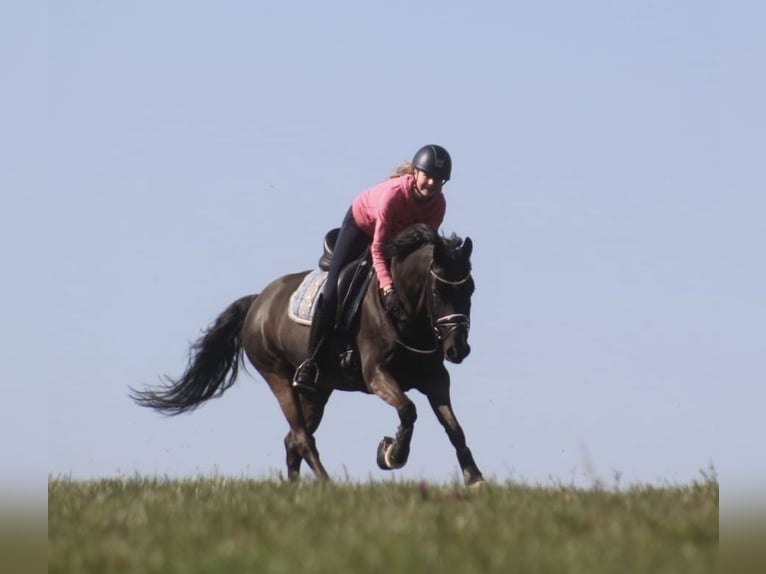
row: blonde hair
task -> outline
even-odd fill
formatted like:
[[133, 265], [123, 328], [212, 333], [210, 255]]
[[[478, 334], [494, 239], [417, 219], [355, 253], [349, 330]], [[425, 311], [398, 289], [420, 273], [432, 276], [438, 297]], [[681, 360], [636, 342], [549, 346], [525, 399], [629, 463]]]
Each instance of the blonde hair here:
[[406, 161], [399, 165], [394, 171], [390, 178], [395, 178], [407, 174], [414, 175], [415, 169], [411, 161]]

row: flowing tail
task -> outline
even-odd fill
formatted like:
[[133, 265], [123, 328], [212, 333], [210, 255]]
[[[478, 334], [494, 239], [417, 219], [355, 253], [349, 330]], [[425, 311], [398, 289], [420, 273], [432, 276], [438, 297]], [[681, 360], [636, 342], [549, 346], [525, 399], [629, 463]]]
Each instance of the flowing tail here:
[[148, 388], [140, 391], [131, 388], [130, 396], [139, 405], [155, 409], [167, 415], [175, 415], [193, 410], [209, 399], [223, 394], [235, 381], [239, 369], [242, 352], [240, 341], [240, 335], [247, 312], [257, 295], [248, 295], [237, 300], [228, 307], [191, 347], [188, 365], [183, 375], [177, 381], [167, 376], [160, 377], [165, 383], [162, 387]]

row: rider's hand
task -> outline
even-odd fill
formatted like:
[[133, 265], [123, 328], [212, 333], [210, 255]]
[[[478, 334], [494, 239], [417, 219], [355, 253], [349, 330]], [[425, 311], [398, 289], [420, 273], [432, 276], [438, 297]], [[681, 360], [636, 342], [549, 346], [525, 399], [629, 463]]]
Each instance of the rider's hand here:
[[402, 320], [404, 318], [405, 314], [403, 306], [396, 292], [393, 288], [388, 288], [383, 295], [383, 302], [385, 310], [391, 319], [398, 321]]

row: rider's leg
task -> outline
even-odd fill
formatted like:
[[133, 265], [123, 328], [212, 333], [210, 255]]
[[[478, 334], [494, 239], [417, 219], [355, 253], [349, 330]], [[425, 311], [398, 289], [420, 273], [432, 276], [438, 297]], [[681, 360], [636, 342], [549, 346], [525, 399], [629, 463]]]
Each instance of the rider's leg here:
[[334, 326], [338, 300], [337, 285], [340, 272], [347, 263], [360, 256], [372, 240], [357, 226], [350, 208], [344, 218], [334, 249], [328, 272], [327, 279], [313, 318], [309, 338], [309, 346], [307, 358], [297, 369], [293, 381], [293, 386], [310, 391], [315, 390], [318, 376], [317, 358], [320, 352], [323, 341], [331, 332]]

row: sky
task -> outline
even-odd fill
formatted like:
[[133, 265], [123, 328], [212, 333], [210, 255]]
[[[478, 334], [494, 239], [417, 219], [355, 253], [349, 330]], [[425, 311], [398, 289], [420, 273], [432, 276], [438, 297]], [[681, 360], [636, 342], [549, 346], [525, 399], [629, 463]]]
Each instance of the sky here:
[[[424, 143], [439, 143], [451, 151], [454, 164], [443, 231], [473, 238], [474, 295], [470, 341], [474, 352], [460, 365], [450, 365], [453, 403], [479, 467], [490, 480], [571, 484], [687, 483], [715, 470], [723, 486], [756, 484], [766, 473], [762, 452], [766, 325], [762, 165], [766, 83], [756, 71], [765, 49], [758, 27], [765, 10], [755, 2], [723, 6], [709, 0], [620, 2], [327, 2], [165, 1], [104, 2], [75, 0], [40, 5], [13, 1], [3, 8], [1, 61], [12, 86], [3, 105], [2, 252], [9, 273], [3, 289], [2, 378], [5, 389], [3, 482], [40, 485], [47, 474], [85, 479], [139, 474], [178, 477], [212, 473], [260, 478], [285, 473], [283, 439], [288, 428], [274, 398], [254, 368], [223, 396], [189, 415], [167, 419], [128, 400], [129, 387], [157, 384], [159, 375], [182, 373], [190, 344], [232, 300], [260, 290], [279, 275], [315, 267], [325, 230], [337, 226], [356, 193], [380, 181]], [[460, 474], [454, 452], [423, 396], [412, 393], [419, 415], [408, 465], [388, 474], [375, 465], [376, 445], [399, 423], [394, 411], [374, 395], [335, 393], [316, 436], [320, 455], [333, 478], [453, 481]]]

